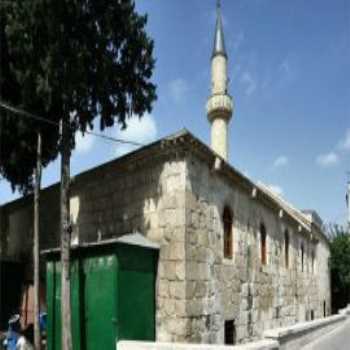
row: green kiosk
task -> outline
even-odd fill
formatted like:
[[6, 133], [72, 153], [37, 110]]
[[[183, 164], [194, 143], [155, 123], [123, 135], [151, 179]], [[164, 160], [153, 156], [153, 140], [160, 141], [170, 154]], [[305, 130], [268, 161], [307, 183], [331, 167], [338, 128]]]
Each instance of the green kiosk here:
[[[116, 239], [90, 244], [84, 244], [71, 249], [71, 297], [73, 350], [115, 350], [117, 340], [155, 340], [155, 292], [157, 265], [159, 246], [138, 233], [134, 233]], [[60, 249], [43, 251], [46, 258], [47, 276], [47, 310], [48, 316], [47, 339], [47, 350], [61, 350], [61, 274]]]

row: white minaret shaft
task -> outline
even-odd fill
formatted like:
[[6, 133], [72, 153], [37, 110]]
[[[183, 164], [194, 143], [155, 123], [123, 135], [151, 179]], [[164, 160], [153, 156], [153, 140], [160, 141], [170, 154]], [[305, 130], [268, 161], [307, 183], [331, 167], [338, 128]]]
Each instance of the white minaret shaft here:
[[224, 36], [221, 14], [220, 2], [218, 0], [217, 11], [217, 17], [215, 33], [214, 46], [211, 62], [212, 86], [212, 93], [207, 102], [207, 110], [208, 118], [211, 124], [211, 146], [213, 150], [226, 160], [228, 160], [228, 152], [229, 146], [228, 142], [229, 138], [228, 126], [233, 112], [233, 104], [231, 96], [228, 93], [228, 78], [227, 69], [228, 59], [225, 47]]

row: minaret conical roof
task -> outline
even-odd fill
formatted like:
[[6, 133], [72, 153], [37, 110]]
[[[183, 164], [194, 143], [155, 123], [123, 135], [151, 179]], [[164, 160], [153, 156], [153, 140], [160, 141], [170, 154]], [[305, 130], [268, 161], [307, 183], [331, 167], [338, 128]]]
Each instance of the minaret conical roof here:
[[218, 1], [217, 6], [217, 16], [215, 33], [214, 44], [213, 52], [212, 57], [216, 56], [217, 55], [223, 55], [227, 58], [227, 54], [225, 46], [224, 35], [222, 20], [221, 10], [220, 1]]

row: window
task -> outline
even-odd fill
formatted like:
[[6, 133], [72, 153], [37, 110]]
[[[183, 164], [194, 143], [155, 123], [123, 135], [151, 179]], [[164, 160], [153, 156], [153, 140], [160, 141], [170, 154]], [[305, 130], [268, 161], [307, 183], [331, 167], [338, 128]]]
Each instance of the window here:
[[285, 266], [288, 270], [289, 266], [289, 233], [287, 229], [285, 232], [285, 250], [284, 248], [285, 252], [284, 252], [285, 254]]
[[301, 270], [303, 273], [304, 269], [304, 245], [302, 242], [301, 247]]
[[313, 321], [315, 317], [314, 314], [314, 310], [311, 310], [311, 321]]
[[223, 216], [224, 236], [224, 258], [226, 258], [231, 259], [233, 255], [233, 237], [232, 232], [233, 220], [231, 210], [227, 207], [224, 208]]
[[268, 264], [267, 263], [267, 255], [266, 238], [266, 230], [264, 224], [261, 224], [260, 229], [260, 247], [261, 253], [260, 251], [261, 257], [261, 263], [264, 265]]
[[326, 301], [324, 301], [323, 304], [323, 312], [325, 318], [327, 315]]
[[225, 345], [232, 345], [236, 344], [236, 334], [235, 321], [233, 320], [229, 320], [225, 321], [224, 338], [225, 336]]
[[312, 274], [314, 274], [315, 270], [315, 251], [313, 250], [311, 254], [311, 260], [312, 258], [311, 264]]

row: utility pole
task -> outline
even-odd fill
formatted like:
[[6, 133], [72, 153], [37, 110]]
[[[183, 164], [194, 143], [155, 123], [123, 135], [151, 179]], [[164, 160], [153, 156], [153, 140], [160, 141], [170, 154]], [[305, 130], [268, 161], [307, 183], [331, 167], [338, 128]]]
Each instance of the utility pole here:
[[72, 350], [71, 317], [71, 294], [70, 271], [70, 243], [71, 237], [70, 214], [70, 198], [69, 194], [70, 182], [70, 140], [69, 119], [63, 117], [60, 122], [61, 140], [61, 192], [60, 201], [61, 218], [60, 222], [61, 238], [61, 264], [62, 268], [61, 277], [61, 303], [62, 337], [62, 350]]
[[[2, 248], [2, 234], [3, 236], [2, 226], [3, 222], [2, 221], [2, 210], [0, 205], [0, 327], [3, 320], [1, 315], [3, 314], [2, 307], [2, 253], [3, 255]], [[0, 165], [2, 161], [2, 141], [3, 143], [2, 132], [3, 128], [2, 127], [3, 114], [0, 110]], [[1, 178], [0, 176], [0, 180], [1, 182]]]
[[35, 171], [35, 177], [34, 200], [34, 226], [33, 249], [34, 280], [34, 344], [35, 350], [40, 350], [41, 348], [40, 323], [39, 324], [40, 308], [40, 264], [40, 197], [41, 182], [42, 166], [42, 162], [41, 158], [42, 150], [42, 145], [41, 134], [42, 133], [38, 132], [37, 137], [37, 163]]

